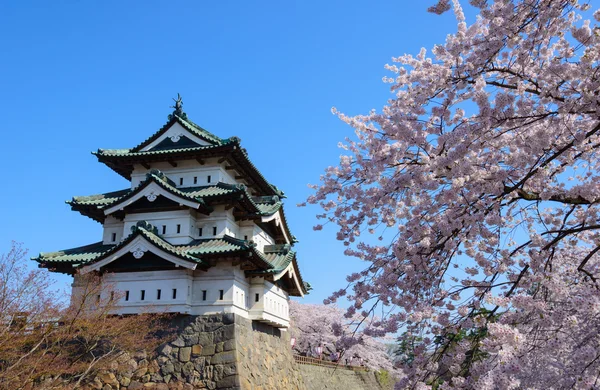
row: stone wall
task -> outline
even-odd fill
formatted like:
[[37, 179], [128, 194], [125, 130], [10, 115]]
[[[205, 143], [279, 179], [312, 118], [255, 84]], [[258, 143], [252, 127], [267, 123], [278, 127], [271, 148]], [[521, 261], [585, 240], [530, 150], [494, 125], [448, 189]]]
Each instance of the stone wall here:
[[158, 348], [158, 357], [149, 361], [144, 354], [132, 355], [122, 354], [112, 370], [100, 374], [84, 387], [89, 389], [108, 390], [187, 390], [198, 389], [221, 390], [304, 390], [304, 385], [291, 353], [289, 334], [267, 325], [254, 322], [234, 314], [220, 314], [216, 315], [181, 317], [174, 321], [177, 337]]
[[389, 390], [393, 388], [393, 383], [383, 387], [378, 381], [373, 371], [354, 371], [341, 368], [337, 368], [323, 367], [311, 365], [298, 364], [298, 367], [305, 383], [306, 390]]
[[221, 390], [387, 390], [379, 384], [373, 372], [356, 372], [345, 369], [296, 364], [291, 352], [289, 333], [258, 322], [254, 322], [234, 314], [220, 314], [203, 316], [183, 316], [174, 321], [175, 333], [171, 340], [157, 349], [158, 357], [151, 359], [143, 353], [132, 355], [124, 353], [118, 358], [111, 370], [100, 373], [82, 388], [88, 390], [191, 390], [198, 389]]

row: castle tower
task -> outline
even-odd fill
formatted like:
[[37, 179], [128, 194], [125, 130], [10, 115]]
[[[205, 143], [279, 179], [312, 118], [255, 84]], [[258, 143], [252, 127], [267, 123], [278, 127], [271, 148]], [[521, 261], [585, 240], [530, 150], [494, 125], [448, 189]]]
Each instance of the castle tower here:
[[73, 295], [78, 293], [78, 277], [96, 271], [107, 285], [121, 292], [116, 314], [133, 314], [148, 310], [196, 315], [231, 313], [280, 328], [289, 327], [288, 296], [303, 296], [311, 287], [302, 280], [293, 246], [296, 241], [287, 224], [282, 204], [283, 192], [268, 182], [250, 160], [238, 137], [223, 139], [205, 130], [188, 119], [179, 96], [165, 125], [147, 139], [131, 149], [100, 149], [93, 153], [100, 161], [132, 183], [130, 188], [103, 194], [73, 197], [68, 203], [71, 208], [103, 225], [103, 236], [101, 241], [81, 247], [39, 254], [34, 260], [49, 270], [74, 276]]

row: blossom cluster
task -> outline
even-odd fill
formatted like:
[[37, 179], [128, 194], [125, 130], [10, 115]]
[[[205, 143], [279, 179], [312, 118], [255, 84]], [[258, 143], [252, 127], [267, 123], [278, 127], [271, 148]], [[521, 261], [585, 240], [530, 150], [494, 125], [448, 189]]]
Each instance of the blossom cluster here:
[[481, 11], [476, 21], [468, 26], [459, 1], [442, 0], [430, 10], [439, 14], [453, 8], [458, 30], [429, 53], [424, 48], [417, 56], [403, 55], [386, 67], [393, 75], [385, 78], [395, 95], [381, 111], [353, 117], [334, 110], [341, 120], [354, 128], [356, 136], [345, 141], [339, 166], [328, 168], [308, 202], [324, 208], [318, 217], [337, 226], [337, 238], [347, 246], [345, 253], [369, 262], [367, 269], [348, 278], [349, 286], [331, 296], [329, 302], [344, 296], [353, 302], [350, 313], [369, 312], [374, 304], [391, 308], [380, 326], [389, 331], [403, 330], [405, 341], [411, 341], [414, 356], [402, 366], [406, 376], [396, 387], [427, 388], [436, 383], [440, 389], [530, 389], [596, 388], [600, 387], [600, 256], [600, 94], [600, 11], [589, 12], [590, 5], [573, 0], [537, 0], [469, 1]]

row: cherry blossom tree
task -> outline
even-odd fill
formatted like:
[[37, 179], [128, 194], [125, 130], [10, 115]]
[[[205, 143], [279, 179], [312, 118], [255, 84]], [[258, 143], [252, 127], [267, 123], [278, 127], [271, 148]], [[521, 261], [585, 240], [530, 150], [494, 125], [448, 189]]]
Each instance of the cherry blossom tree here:
[[347, 246], [346, 254], [369, 262], [365, 271], [349, 275], [347, 287], [333, 294], [329, 302], [346, 295], [353, 303], [350, 311], [368, 315], [380, 305], [390, 312], [378, 324], [387, 332], [403, 332], [404, 342], [414, 346], [399, 388], [528, 389], [600, 388], [600, 158], [598, 151], [600, 144], [600, 11], [576, 0], [472, 0], [468, 2], [480, 12], [477, 20], [468, 25], [459, 1], [441, 0], [429, 10], [440, 14], [452, 8], [457, 20], [457, 31], [431, 50], [396, 58], [386, 67], [393, 75], [384, 78], [395, 95], [381, 111], [351, 117], [333, 109], [339, 118], [354, 128], [356, 136], [341, 145], [345, 151], [338, 166], [328, 168], [309, 203], [321, 205], [323, 222], [337, 225], [337, 238]]
[[[68, 295], [54, 290], [47, 270], [31, 270], [27, 265], [26, 252], [20, 244], [14, 242], [9, 252], [0, 256], [0, 389], [21, 389], [34, 387], [40, 389], [74, 389], [94, 377], [96, 373], [113, 365], [121, 357], [123, 352], [134, 352], [144, 349], [151, 351], [160, 341], [156, 333], [161, 327], [161, 315], [145, 315], [122, 317], [111, 315], [119, 294], [108, 294], [99, 277], [93, 275], [80, 280], [81, 292], [68, 303]], [[97, 299], [104, 295], [106, 299]]]
[[343, 364], [359, 365], [363, 364], [374, 369], [382, 369], [395, 374], [394, 368], [385, 344], [364, 332], [367, 322], [361, 322], [359, 318], [349, 319], [344, 315], [345, 311], [333, 305], [302, 304], [295, 301], [290, 301], [290, 316], [292, 321], [291, 334], [296, 340], [293, 348], [296, 354], [316, 357], [317, 346], [323, 347], [322, 353], [325, 359], [330, 360], [331, 354], [335, 354], [336, 358]]

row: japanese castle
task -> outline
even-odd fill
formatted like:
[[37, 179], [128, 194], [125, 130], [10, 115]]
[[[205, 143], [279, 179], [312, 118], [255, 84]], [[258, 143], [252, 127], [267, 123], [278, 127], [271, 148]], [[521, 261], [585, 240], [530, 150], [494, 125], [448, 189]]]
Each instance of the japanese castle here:
[[302, 280], [293, 246], [296, 240], [289, 230], [282, 204], [283, 192], [267, 181], [251, 161], [237, 137], [223, 139], [205, 130], [188, 119], [179, 96], [167, 123], [149, 138], [131, 149], [101, 149], [93, 153], [100, 161], [131, 182], [131, 188], [103, 194], [75, 197], [67, 202], [71, 208], [103, 225], [103, 240], [85, 246], [53, 252], [41, 253], [35, 259], [43, 268], [74, 276], [72, 295], [77, 294], [82, 276], [92, 272], [101, 276], [103, 282], [120, 293], [115, 314], [133, 314], [148, 310], [199, 315], [221, 313], [233, 313], [280, 328], [289, 327], [288, 296], [303, 296], [311, 287]]

